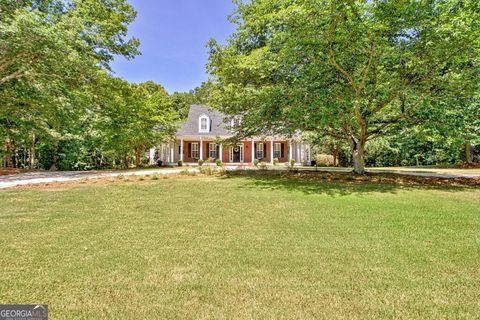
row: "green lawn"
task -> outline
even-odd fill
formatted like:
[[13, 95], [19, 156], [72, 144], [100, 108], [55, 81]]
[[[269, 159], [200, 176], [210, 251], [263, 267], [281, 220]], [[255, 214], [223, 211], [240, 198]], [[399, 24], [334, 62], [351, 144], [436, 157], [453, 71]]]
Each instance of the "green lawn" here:
[[254, 174], [250, 177], [187, 177], [133, 182], [117, 181], [106, 184], [85, 184], [38, 189], [18, 189], [0, 192], [0, 303], [48, 303], [51, 319], [202, 319], [206, 318], [241, 319], [336, 319], [430, 319], [475, 318], [480, 315], [480, 190], [467, 187], [442, 187], [336, 183], [324, 181], [300, 181], [276, 176], [264, 177]]

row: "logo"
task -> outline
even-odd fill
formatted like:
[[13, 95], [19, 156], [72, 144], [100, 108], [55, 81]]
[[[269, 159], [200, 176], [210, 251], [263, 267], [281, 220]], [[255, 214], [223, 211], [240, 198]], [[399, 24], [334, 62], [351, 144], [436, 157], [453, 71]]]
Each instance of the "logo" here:
[[48, 305], [44, 305], [38, 304], [40, 305], [0, 305], [0, 320], [48, 320]]

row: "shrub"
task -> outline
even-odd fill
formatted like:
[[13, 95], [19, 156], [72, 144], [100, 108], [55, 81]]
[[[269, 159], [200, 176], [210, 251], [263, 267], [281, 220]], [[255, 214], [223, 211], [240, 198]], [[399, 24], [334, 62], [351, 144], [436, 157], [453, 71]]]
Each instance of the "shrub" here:
[[180, 159], [177, 163], [178, 166], [181, 167], [183, 166], [183, 161], [181, 160]]
[[264, 162], [260, 162], [258, 166], [263, 170], [266, 170], [267, 166], [268, 165]]
[[258, 166], [260, 162], [258, 159], [254, 159], [253, 163], [254, 163], [255, 166]]
[[273, 161], [273, 165], [278, 165], [279, 163], [279, 159], [278, 158], [274, 158]]
[[209, 175], [209, 176], [214, 174], [215, 170], [213, 167], [208, 166], [206, 167], [201, 167], [199, 168], [199, 172], [202, 174]]
[[290, 159], [290, 166], [293, 168], [294, 167], [296, 162], [294, 162], [296, 161], [292, 159], [291, 161]]
[[332, 155], [324, 154], [319, 154], [315, 156], [315, 158], [316, 164], [319, 166], [333, 166], [334, 162], [334, 158]]
[[158, 167], [162, 167], [163, 165], [163, 161], [161, 160], [157, 160], [157, 163]]
[[159, 179], [158, 174], [155, 173], [151, 175], [151, 179], [154, 180], [158, 180]]
[[198, 166], [203, 166], [204, 162], [204, 160], [199, 159], [198, 162]]
[[222, 161], [219, 159], [218, 158], [215, 162], [218, 167], [222, 167], [223, 165]]
[[145, 177], [143, 176], [138, 176], [137, 179], [138, 177], [138, 181], [144, 181], [145, 179]]

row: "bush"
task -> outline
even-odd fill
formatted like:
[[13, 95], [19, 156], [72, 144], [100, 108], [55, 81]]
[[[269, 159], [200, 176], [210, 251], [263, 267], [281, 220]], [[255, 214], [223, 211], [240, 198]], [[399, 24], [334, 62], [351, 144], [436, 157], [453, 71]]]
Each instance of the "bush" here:
[[163, 161], [161, 160], [157, 160], [157, 163], [158, 167], [162, 167], [163, 165]]
[[201, 167], [199, 168], [199, 172], [202, 174], [208, 175], [210, 176], [214, 174], [216, 170], [214, 170], [216, 169], [210, 166], [205, 166], [207, 167]]
[[264, 162], [260, 162], [258, 165], [262, 170], [266, 170], [267, 166], [268, 165]]
[[293, 168], [294, 167], [296, 162], [295, 161], [293, 158], [291, 161], [290, 159], [290, 166]]
[[273, 165], [278, 165], [279, 163], [279, 159], [278, 158], [274, 158], [273, 161]]
[[219, 159], [218, 158], [215, 162], [218, 167], [222, 167], [223, 165], [222, 161]]
[[198, 162], [198, 166], [203, 166], [204, 162], [204, 160], [199, 159]]
[[155, 173], [151, 175], [151, 179], [154, 180], [158, 180], [159, 179], [158, 174]]
[[181, 167], [183, 166], [183, 161], [181, 160], [180, 159], [177, 163], [178, 166]]
[[318, 166], [333, 166], [334, 162], [334, 157], [331, 155], [323, 154], [319, 154], [315, 156], [315, 161]]
[[253, 163], [254, 163], [255, 166], [258, 166], [260, 162], [258, 159], [254, 159]]

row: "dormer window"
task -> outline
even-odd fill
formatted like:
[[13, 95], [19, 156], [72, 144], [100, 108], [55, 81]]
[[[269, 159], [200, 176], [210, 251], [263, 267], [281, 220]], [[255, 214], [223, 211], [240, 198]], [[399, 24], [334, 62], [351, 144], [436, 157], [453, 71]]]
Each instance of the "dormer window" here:
[[199, 132], [201, 133], [205, 133], [210, 132], [210, 120], [208, 116], [204, 115], [202, 115], [199, 119]]
[[239, 128], [242, 122], [242, 120], [240, 116], [235, 116], [231, 121], [231, 127], [234, 128], [232, 129]]

